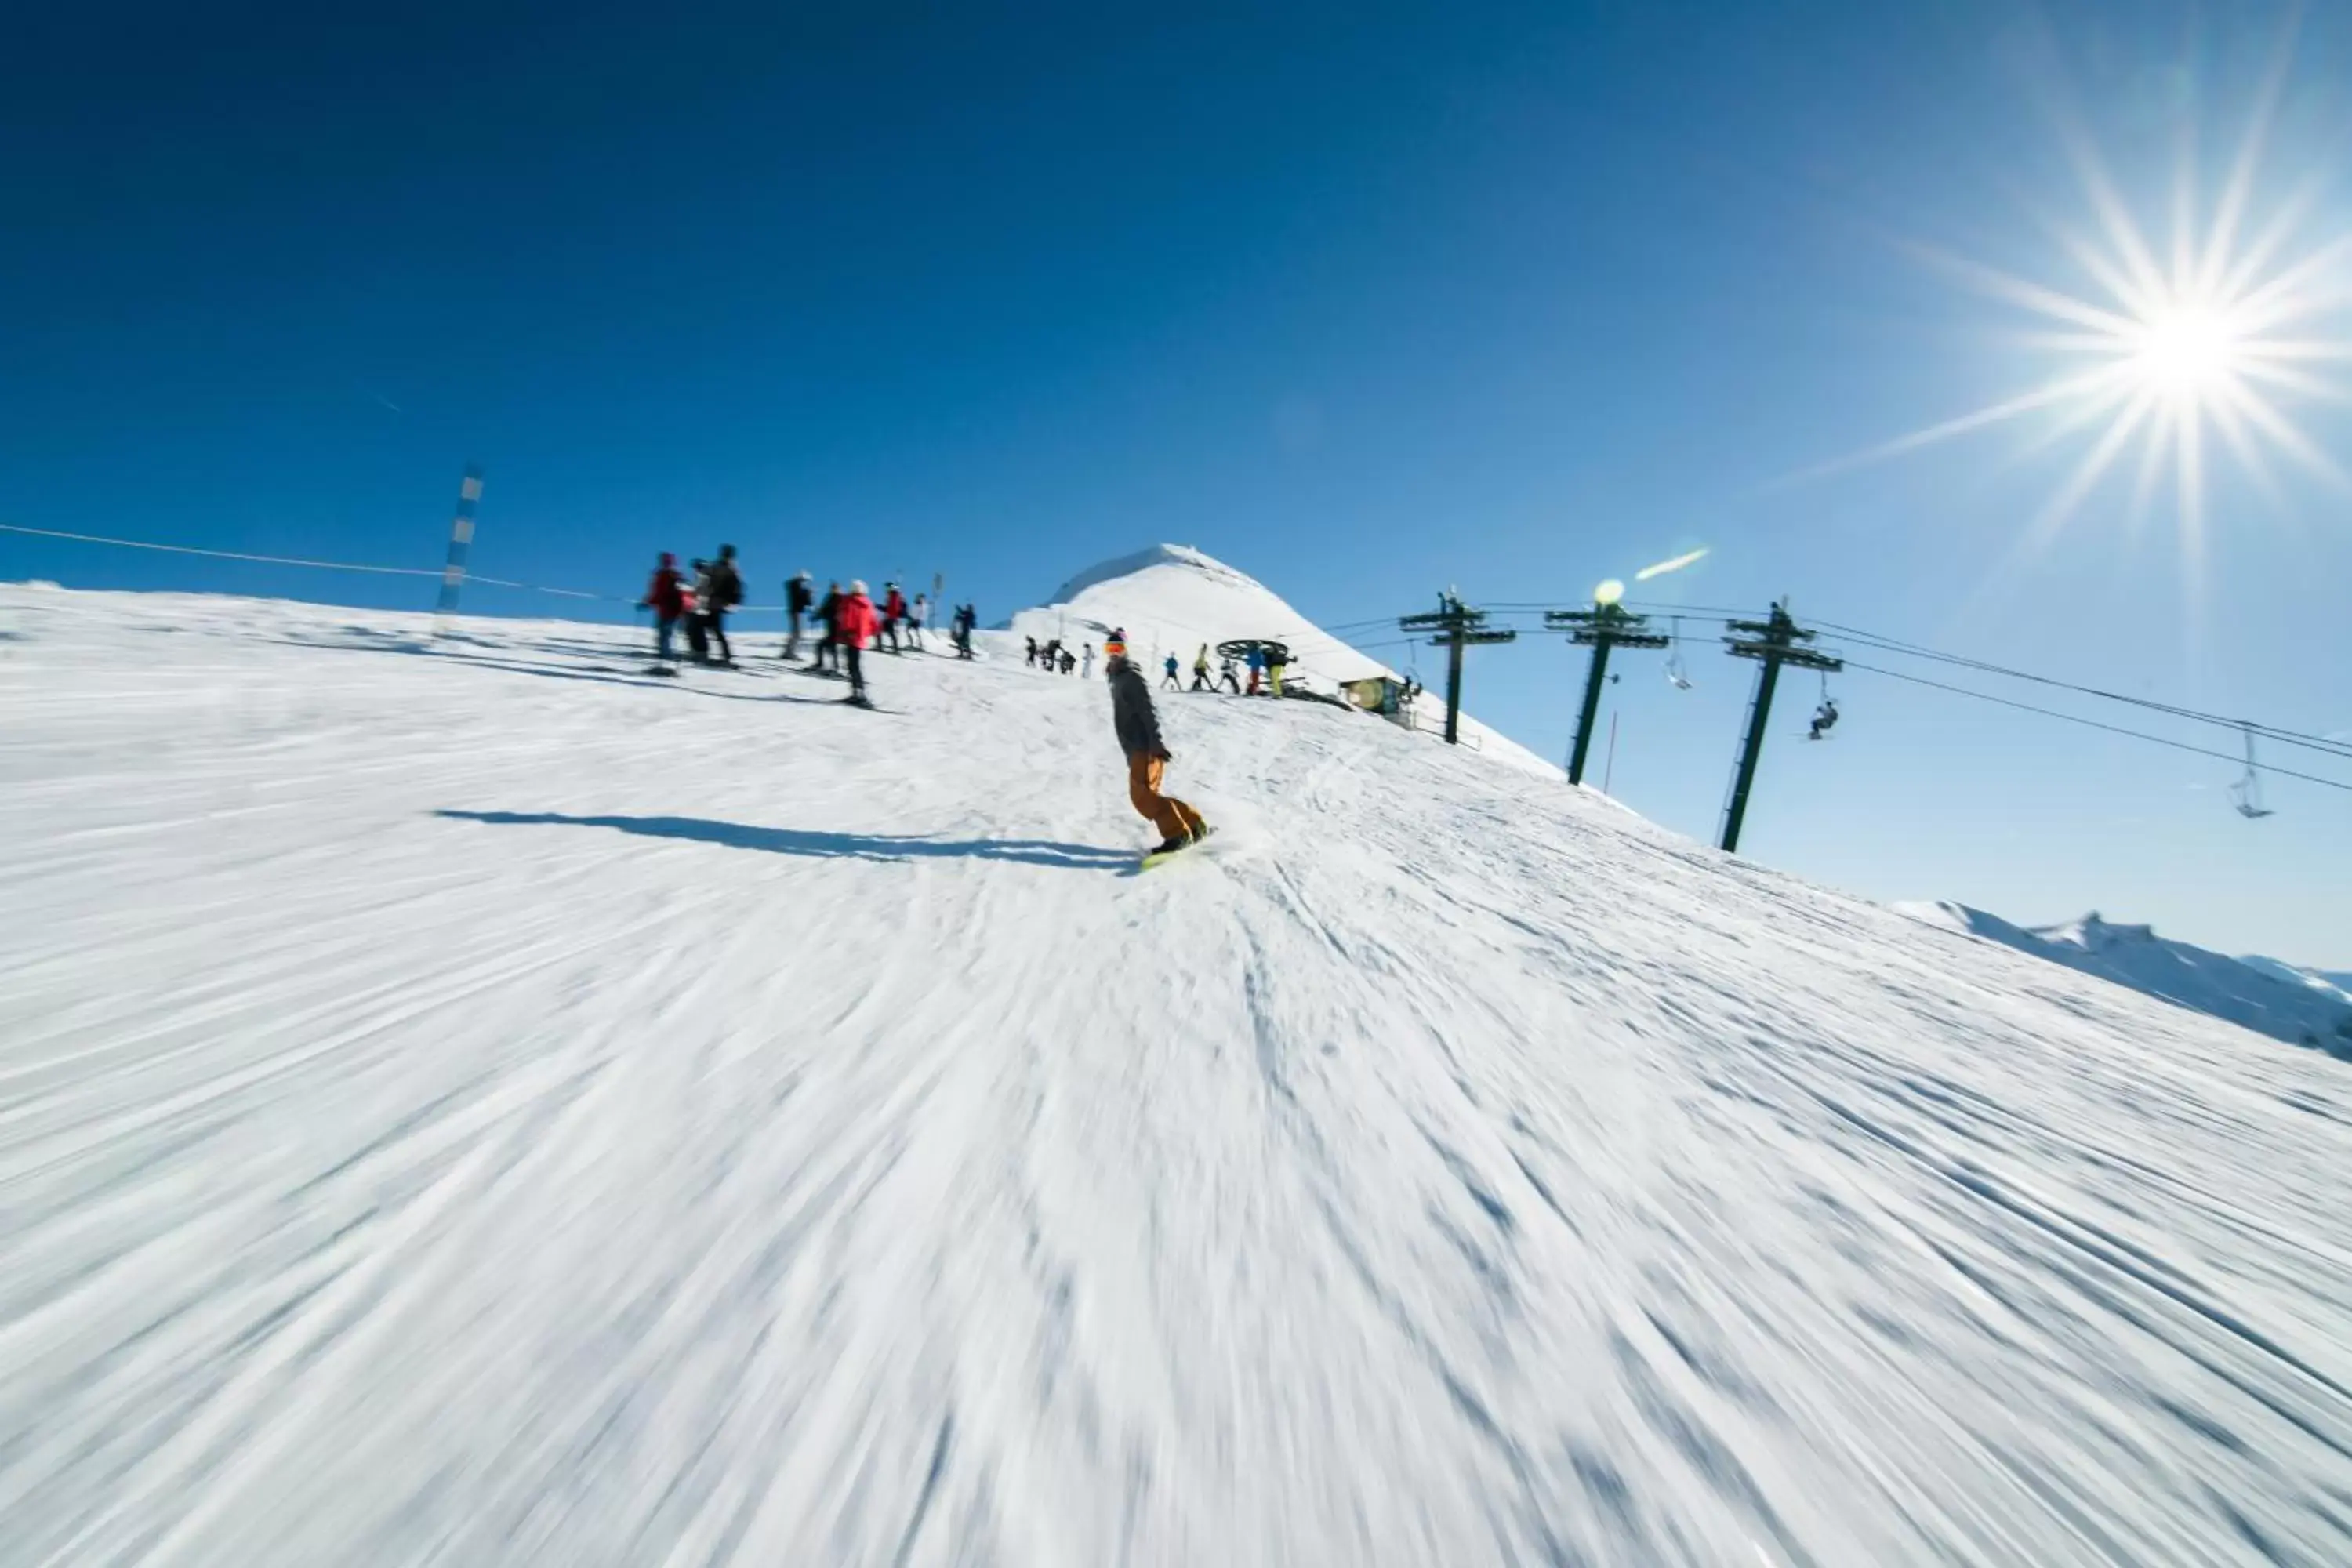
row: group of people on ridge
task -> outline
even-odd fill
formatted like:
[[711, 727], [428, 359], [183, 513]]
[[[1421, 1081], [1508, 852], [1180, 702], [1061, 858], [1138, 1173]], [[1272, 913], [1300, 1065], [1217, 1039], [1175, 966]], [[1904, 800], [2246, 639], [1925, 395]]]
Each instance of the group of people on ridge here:
[[[816, 626], [810, 669], [845, 678], [852, 687], [846, 702], [870, 707], [863, 665], [863, 652], [887, 645], [892, 654], [928, 647], [923, 631], [933, 609], [928, 595], [919, 595], [909, 604], [895, 582], [886, 584], [886, 597], [877, 606], [862, 579], [852, 579], [845, 592], [836, 579], [820, 601], [814, 594], [812, 574], [804, 570], [785, 584], [787, 632], [781, 657], [788, 661], [799, 658], [804, 623], [813, 616]], [[724, 631], [725, 615], [742, 602], [742, 582], [732, 544], [722, 546], [717, 562], [693, 562], [696, 575], [690, 585], [677, 570], [674, 554], [663, 552], [641, 603], [655, 617], [656, 661], [666, 669], [674, 661], [673, 638], [683, 622], [690, 657], [697, 662], [733, 666], [731, 648]], [[951, 637], [958, 658], [970, 659], [976, 611], [971, 604], [957, 606], [951, 618]], [[719, 657], [709, 658], [713, 642]]]
[[[722, 544], [717, 561], [694, 560], [691, 584], [677, 571], [674, 553], [662, 552], [640, 606], [654, 612], [656, 637], [656, 658], [665, 667], [674, 661], [673, 638], [683, 623], [689, 656], [697, 663], [733, 664], [731, 647], [725, 632], [725, 616], [742, 602], [742, 584], [732, 544]], [[714, 642], [719, 657], [714, 661], [709, 655]]]
[[1082, 654], [1073, 654], [1056, 637], [1041, 646], [1034, 636], [1026, 638], [1026, 664], [1064, 675], [1078, 674], [1083, 679], [1090, 679], [1096, 658], [1095, 650], [1090, 643], [1082, 645]]
[[[814, 596], [811, 574], [804, 571], [787, 584], [787, 638], [781, 657], [788, 660], [798, 658], [803, 616], [814, 616], [816, 633], [810, 669], [844, 676], [851, 682], [850, 703], [869, 707], [861, 657], [867, 648], [901, 655], [909, 649], [928, 649], [925, 630], [934, 608], [928, 595], [919, 594], [909, 603], [896, 582], [886, 583], [885, 598], [877, 607], [862, 579], [852, 580], [846, 592], [834, 580], [821, 599]], [[972, 658], [971, 634], [976, 622], [976, 609], [969, 604], [956, 606], [950, 619], [951, 641], [958, 659]]]
[[[1195, 692], [1212, 692], [1222, 689], [1238, 695], [1256, 696], [1265, 689], [1277, 698], [1283, 695], [1283, 674], [1287, 666], [1283, 655], [1270, 655], [1263, 646], [1253, 643], [1246, 648], [1244, 658], [1250, 673], [1246, 692], [1242, 686], [1234, 657], [1220, 654], [1218, 676], [1212, 681], [1209, 644], [1201, 644], [1192, 665], [1192, 679], [1189, 690]], [[1162, 687], [1171, 690], [1186, 689], [1180, 683], [1180, 662], [1172, 652], [1164, 659]]]

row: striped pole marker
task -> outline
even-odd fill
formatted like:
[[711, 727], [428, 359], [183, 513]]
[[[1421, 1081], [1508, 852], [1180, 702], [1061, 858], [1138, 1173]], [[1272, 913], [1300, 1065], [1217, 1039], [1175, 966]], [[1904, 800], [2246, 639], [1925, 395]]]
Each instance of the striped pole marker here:
[[478, 465], [468, 463], [461, 484], [436, 609], [436, 636], [444, 634], [446, 618], [457, 614], [475, 525], [476, 508], [482, 490], [482, 473]]

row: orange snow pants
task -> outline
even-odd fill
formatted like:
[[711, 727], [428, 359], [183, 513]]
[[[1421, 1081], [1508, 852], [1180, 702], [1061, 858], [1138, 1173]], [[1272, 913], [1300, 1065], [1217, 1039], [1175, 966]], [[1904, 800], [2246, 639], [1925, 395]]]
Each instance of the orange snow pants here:
[[1200, 831], [1203, 821], [1188, 804], [1160, 793], [1166, 761], [1139, 752], [1129, 754], [1130, 801], [1139, 815], [1154, 823], [1165, 838]]

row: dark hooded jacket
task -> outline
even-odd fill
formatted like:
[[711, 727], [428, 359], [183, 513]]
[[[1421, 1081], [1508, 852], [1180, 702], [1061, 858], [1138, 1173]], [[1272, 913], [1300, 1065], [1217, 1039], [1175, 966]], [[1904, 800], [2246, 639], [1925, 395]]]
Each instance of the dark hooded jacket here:
[[740, 573], [731, 557], [723, 555], [711, 563], [709, 572], [709, 593], [702, 605], [709, 612], [722, 614], [733, 608], [742, 601], [742, 586]]
[[1149, 687], [1140, 671], [1131, 659], [1123, 658], [1113, 662], [1107, 672], [1112, 700], [1115, 728], [1122, 751], [1131, 757], [1139, 753], [1164, 759], [1169, 755], [1162, 742]]

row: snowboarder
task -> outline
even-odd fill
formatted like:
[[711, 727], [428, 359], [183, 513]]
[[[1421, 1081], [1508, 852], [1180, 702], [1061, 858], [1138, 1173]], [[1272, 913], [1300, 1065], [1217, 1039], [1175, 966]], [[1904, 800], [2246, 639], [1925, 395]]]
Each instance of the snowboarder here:
[[719, 664], [732, 666], [731, 646], [724, 630], [725, 616], [742, 600], [741, 579], [735, 563], [735, 546], [722, 543], [719, 559], [709, 566], [707, 595], [702, 601], [707, 638], [717, 643]]
[[1825, 738], [1839, 718], [1838, 710], [1833, 699], [1824, 698], [1812, 719], [1807, 740], [1817, 741]]
[[1221, 662], [1220, 686], [1235, 695], [1242, 695], [1242, 689], [1234, 661], [1231, 657], [1223, 657]]
[[1083, 655], [1081, 675], [1082, 679], [1090, 680], [1095, 661], [1095, 652], [1090, 642], [1083, 645]]
[[871, 707], [863, 676], [862, 653], [874, 641], [877, 628], [877, 616], [863, 580], [853, 580], [848, 595], [842, 600], [836, 617], [836, 636], [841, 657], [845, 658], [851, 691], [845, 701], [862, 707]]
[[830, 666], [835, 674], [839, 673], [838, 618], [843, 598], [838, 581], [829, 581], [827, 593], [816, 608], [817, 631], [815, 649], [811, 661], [811, 669], [823, 670]]
[[887, 597], [882, 607], [882, 628], [889, 639], [890, 650], [895, 656], [902, 653], [898, 629], [908, 612], [908, 605], [897, 584], [893, 582], [887, 584]]
[[1207, 825], [1189, 805], [1160, 792], [1165, 767], [1172, 756], [1162, 742], [1147, 682], [1137, 666], [1128, 657], [1124, 640], [1116, 637], [1106, 643], [1107, 675], [1111, 695], [1116, 734], [1128, 761], [1130, 802], [1137, 813], [1154, 823], [1164, 837], [1154, 853], [1166, 853], [1183, 847], [1207, 835]]
[[684, 590], [673, 553], [663, 552], [639, 607], [650, 609], [655, 618], [656, 637], [656, 655], [657, 662], [667, 665], [675, 660], [672, 641], [677, 623], [684, 611]]
[[1205, 642], [1201, 645], [1192, 667], [1193, 678], [1190, 691], [1203, 692], [1212, 690], [1209, 676], [1210, 668], [1208, 646]]
[[799, 651], [803, 619], [813, 606], [812, 575], [804, 569], [786, 584], [787, 638], [781, 657], [787, 661], [796, 658]]
[[1165, 658], [1163, 668], [1163, 687], [1170, 690], [1180, 690], [1180, 663], [1176, 655], [1171, 652]]

